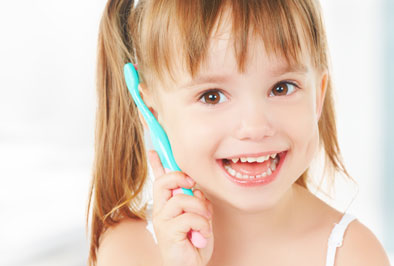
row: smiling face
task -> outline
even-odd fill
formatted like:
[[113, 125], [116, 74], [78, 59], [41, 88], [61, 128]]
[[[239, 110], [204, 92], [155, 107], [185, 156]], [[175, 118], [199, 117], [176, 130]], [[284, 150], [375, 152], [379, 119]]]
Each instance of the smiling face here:
[[[304, 62], [292, 66], [288, 65], [285, 59], [267, 55], [262, 42], [250, 42], [250, 46], [246, 70], [243, 74], [238, 72], [236, 59], [232, 49], [229, 30], [224, 29], [223, 33], [210, 39], [207, 62], [194, 80], [186, 72], [179, 76], [178, 83], [170, 90], [158, 90], [155, 99], [147, 103], [166, 132], [168, 136], [176, 162], [183, 172], [192, 177], [210, 200], [229, 204], [236, 208], [253, 212], [271, 207], [278, 201], [309, 166], [318, 148], [319, 140], [318, 122], [324, 97], [327, 72], [319, 73], [313, 69], [308, 53], [304, 53]], [[241, 154], [249, 154], [288, 150], [284, 163], [273, 182], [264, 186], [242, 187], [230, 181], [218, 163], [218, 159], [229, 158]]]

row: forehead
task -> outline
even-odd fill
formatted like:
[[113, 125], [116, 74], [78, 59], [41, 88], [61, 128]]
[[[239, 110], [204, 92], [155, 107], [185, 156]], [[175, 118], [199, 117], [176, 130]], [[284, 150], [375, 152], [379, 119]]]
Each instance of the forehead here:
[[[200, 70], [194, 78], [186, 73], [184, 76], [179, 78], [179, 83], [175, 86], [178, 88], [186, 88], [198, 85], [204, 83], [224, 83], [237, 72], [236, 62], [234, 56], [225, 56], [225, 53], [215, 53], [213, 52], [206, 64], [206, 68]], [[276, 77], [281, 76], [287, 73], [307, 74], [310, 70], [310, 65], [299, 62], [290, 65], [284, 58], [279, 59], [275, 59], [272, 57], [266, 57], [267, 61], [261, 60], [262, 56], [256, 56], [248, 61], [246, 72], [242, 74], [253, 73], [257, 73], [266, 77]], [[254, 63], [249, 63], [254, 59]]]
[[[249, 66], [255, 65], [258, 67], [264, 67], [276, 72], [284, 68], [296, 68], [300, 66], [306, 66], [310, 65], [310, 56], [307, 50], [301, 49], [299, 53], [299, 58], [286, 58], [284, 54], [271, 51], [267, 48], [263, 40], [255, 36], [250, 36], [247, 42], [248, 48], [244, 55], [245, 59], [246, 73]], [[204, 71], [207, 69], [215, 68], [220, 66], [225, 67], [231, 66], [238, 70], [239, 70], [236, 53], [233, 44], [234, 44], [233, 37], [231, 36], [229, 31], [227, 31], [218, 36], [212, 36], [209, 40], [209, 47], [207, 51], [207, 55], [206, 60], [202, 61], [202, 67], [200, 67], [199, 71]], [[302, 47], [307, 46], [303, 42]], [[230, 62], [234, 64], [225, 64]]]
[[[267, 71], [273, 74], [285, 71], [304, 71], [309, 69], [311, 65], [311, 59], [308, 47], [311, 46], [304, 35], [304, 31], [298, 18], [294, 15], [294, 32], [288, 36], [282, 34], [277, 34], [275, 30], [270, 28], [266, 29], [264, 27], [257, 29], [251, 24], [244, 42], [240, 41], [240, 36], [236, 34], [237, 30], [234, 30], [234, 19], [230, 8], [225, 8], [214, 24], [202, 57], [198, 61], [198, 66], [194, 75], [189, 71], [187, 55], [184, 51], [173, 46], [173, 60], [170, 72], [173, 73], [175, 78], [170, 86], [172, 88], [176, 88], [186, 83], [197, 79], [202, 74], [212, 72], [247, 72], [250, 66], [257, 66], [263, 71]], [[182, 44], [182, 37], [177, 40]], [[243, 70], [240, 65], [244, 64]], [[294, 37], [295, 42], [291, 42]]]
[[[246, 64], [245, 73], [240, 73], [239, 71], [235, 52], [232, 46], [233, 42], [231, 34], [231, 28], [228, 26], [223, 26], [218, 32], [209, 39], [209, 46], [206, 59], [202, 61], [195, 77], [192, 77], [187, 71], [183, 71], [177, 78], [176, 88], [183, 88], [192, 86], [203, 83], [223, 83], [228, 76], [234, 75], [234, 73], [245, 74], [254, 71], [269, 76], [279, 76], [289, 72], [304, 74], [311, 70], [310, 54], [305, 50], [301, 51], [300, 60], [287, 60], [283, 55], [268, 52], [262, 40], [252, 36], [248, 39], [248, 52], [245, 61]], [[303, 43], [302, 47], [306, 47]]]

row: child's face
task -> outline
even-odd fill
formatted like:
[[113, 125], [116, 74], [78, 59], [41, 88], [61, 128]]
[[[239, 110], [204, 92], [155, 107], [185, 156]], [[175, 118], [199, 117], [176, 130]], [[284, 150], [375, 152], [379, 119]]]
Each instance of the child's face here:
[[[175, 88], [168, 92], [161, 90], [159, 94], [159, 101], [154, 108], [158, 119], [168, 135], [176, 162], [183, 171], [195, 180], [199, 187], [210, 200], [227, 202], [241, 209], [255, 210], [267, 208], [274, 205], [308, 167], [317, 150], [319, 141], [318, 121], [325, 91], [326, 73], [315, 73], [311, 66], [309, 57], [305, 57], [306, 72], [281, 72], [286, 66], [286, 61], [281, 61], [277, 58], [269, 58], [262, 47], [250, 45], [251, 56], [248, 62], [246, 72], [242, 74], [237, 71], [237, 65], [232, 48], [232, 43], [224, 35], [212, 40], [209, 52], [208, 66], [198, 76], [224, 76], [223, 80], [202, 82], [190, 87], [182, 87], [182, 85], [191, 81], [186, 72]], [[258, 153], [269, 151], [289, 151], [276, 179], [266, 186], [242, 187], [230, 181], [218, 163], [219, 159], [228, 158], [238, 154]], [[288, 93], [274, 92], [275, 85], [284, 80], [296, 83], [300, 88], [288, 84]], [[208, 89], [217, 89], [222, 92], [210, 93], [201, 98], [201, 94]], [[209, 105], [205, 102], [216, 103], [216, 105]]]

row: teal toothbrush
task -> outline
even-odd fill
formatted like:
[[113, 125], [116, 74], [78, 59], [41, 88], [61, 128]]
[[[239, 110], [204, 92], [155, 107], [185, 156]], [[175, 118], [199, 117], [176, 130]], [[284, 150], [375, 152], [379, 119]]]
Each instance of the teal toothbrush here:
[[[138, 89], [139, 81], [139, 77], [138, 73], [133, 64], [129, 63], [124, 65], [124, 73], [126, 84], [131, 95], [135, 103], [142, 114], [149, 127], [152, 142], [154, 147], [160, 158], [163, 168], [171, 169], [169, 170], [173, 171], [181, 171], [174, 158], [170, 144], [167, 135], [162, 127], [147, 107], [140, 96]], [[200, 248], [204, 248], [208, 241], [204, 238], [200, 232], [191, 230], [188, 235], [191, 241], [195, 247]], [[194, 196], [192, 189], [182, 188], [181, 189], [183, 193], [189, 195]]]

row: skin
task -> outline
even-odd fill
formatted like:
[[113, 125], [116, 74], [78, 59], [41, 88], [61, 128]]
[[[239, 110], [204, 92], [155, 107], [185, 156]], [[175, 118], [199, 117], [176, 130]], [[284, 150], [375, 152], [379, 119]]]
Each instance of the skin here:
[[[182, 85], [191, 81], [191, 77], [186, 73], [179, 72], [177, 84], [171, 84], [171, 90], [160, 89], [151, 94], [146, 85], [141, 83], [139, 89], [143, 100], [167, 133], [175, 159], [181, 170], [196, 181], [195, 191], [201, 190], [213, 206], [213, 222], [214, 251], [208, 266], [228, 265], [324, 265], [327, 248], [327, 241], [334, 224], [339, 222], [343, 214], [334, 209], [307, 190], [294, 183], [297, 179], [310, 165], [318, 149], [319, 138], [318, 125], [327, 86], [327, 71], [320, 72], [313, 69], [309, 55], [304, 53], [304, 65], [308, 68], [306, 73], [277, 73], [277, 69], [285, 66], [285, 61], [277, 57], [269, 57], [260, 43], [252, 42], [246, 73], [238, 73], [229, 38], [229, 28], [225, 28], [211, 39], [208, 61], [201, 74], [225, 74], [228, 78], [220, 82], [202, 83], [182, 89]], [[141, 220], [127, 219], [108, 230], [103, 236], [98, 257], [99, 265], [129, 265], [133, 261], [135, 265], [161, 265], [158, 247], [145, 227], [147, 222]], [[286, 159], [276, 180], [268, 185], [249, 188], [239, 187], [226, 178], [215, 159], [229, 157], [238, 154], [289, 150]], [[355, 219], [349, 226], [344, 236], [343, 246], [337, 250], [336, 265], [390, 265], [383, 248], [371, 231]], [[284, 80], [295, 82], [300, 88], [281, 96], [269, 96], [277, 83]], [[209, 101], [208, 95], [204, 98], [198, 98], [205, 89], [219, 88], [224, 94], [215, 94], [219, 97], [217, 106], [208, 106], [204, 101]], [[141, 114], [140, 118], [146, 129], [149, 130]], [[304, 41], [301, 47], [307, 47]]]
[[[213, 233], [215, 237], [215, 250], [212, 261], [226, 252], [236, 251], [246, 255], [252, 252], [250, 246], [264, 248], [267, 244], [267, 239], [271, 239], [270, 244], [282, 242], [291, 237], [296, 237], [318, 221], [312, 217], [305, 223], [305, 217], [310, 214], [304, 210], [312, 205], [306, 199], [310, 193], [294, 183], [309, 166], [318, 149], [319, 137], [318, 125], [327, 85], [327, 71], [317, 71], [312, 67], [310, 55], [304, 51], [303, 56], [306, 72], [293, 72], [283, 71], [288, 65], [284, 59], [267, 54], [261, 42], [251, 41], [250, 45], [246, 73], [238, 72], [229, 32], [230, 28], [223, 27], [210, 41], [207, 63], [198, 76], [215, 75], [226, 75], [225, 80], [199, 83], [192, 86], [183, 86], [193, 81], [188, 73], [179, 71], [178, 81], [170, 90], [158, 89], [153, 95], [146, 85], [141, 83], [139, 89], [143, 100], [167, 133], [175, 159], [181, 170], [195, 180], [198, 188], [214, 206]], [[228, 158], [238, 154], [288, 150], [285, 162], [276, 180], [266, 186], [241, 187], [228, 180], [217, 163], [217, 159]], [[288, 92], [273, 94], [278, 85], [288, 85]], [[200, 98], [205, 90], [218, 88], [222, 93], [209, 93]], [[284, 80], [294, 82], [298, 87], [283, 82]], [[215, 101], [208, 98], [212, 94], [219, 98]], [[148, 128], [140, 113], [141, 122]], [[209, 105], [205, 102], [216, 103], [216, 105]]]

